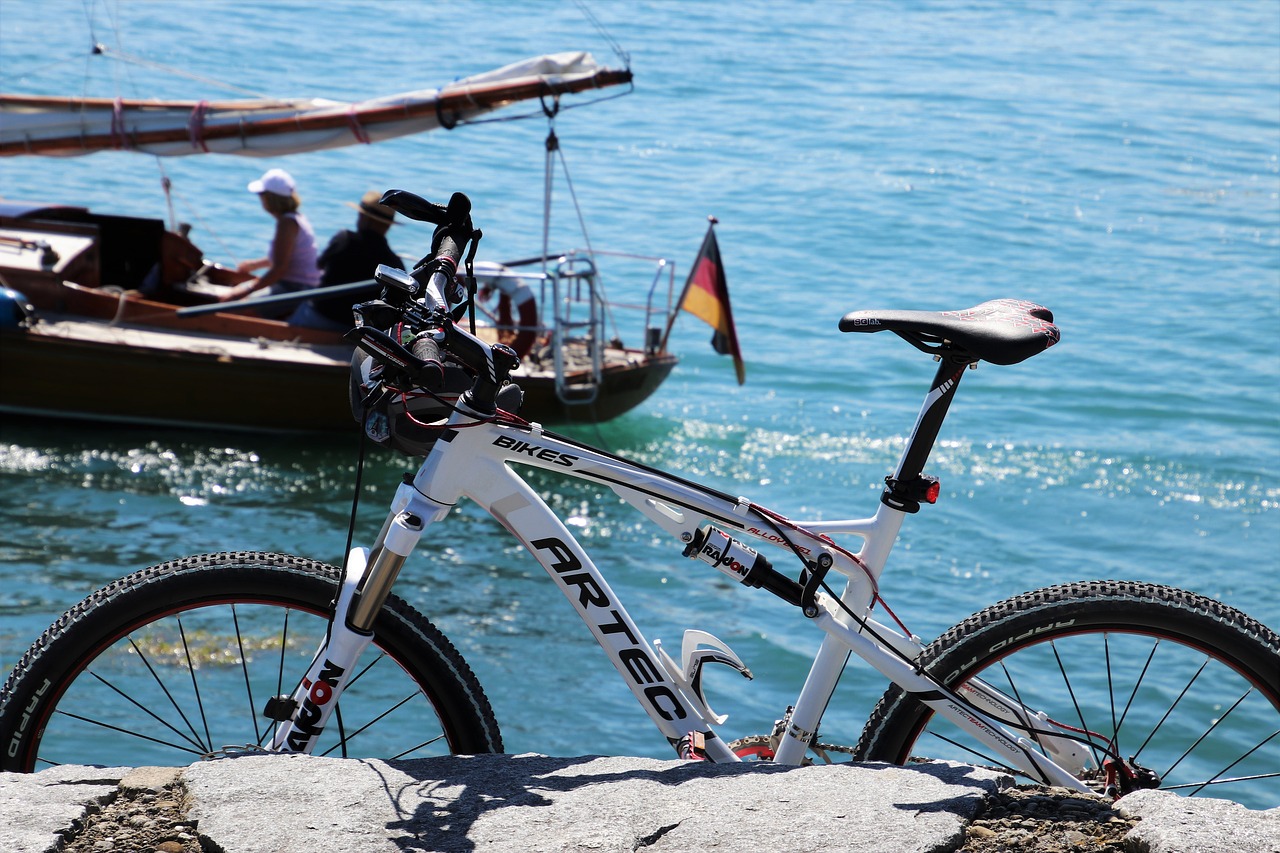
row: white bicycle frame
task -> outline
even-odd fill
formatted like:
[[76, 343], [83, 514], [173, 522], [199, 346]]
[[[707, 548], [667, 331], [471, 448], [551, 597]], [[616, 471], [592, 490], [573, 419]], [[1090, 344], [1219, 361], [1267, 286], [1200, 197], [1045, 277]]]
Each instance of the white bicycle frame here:
[[[1087, 749], [1078, 741], [1045, 733], [1054, 723], [980, 680], [968, 683], [958, 695], [913, 665], [923, 647], [919, 640], [871, 618], [876, 586], [906, 513], [881, 502], [874, 517], [853, 520], [793, 522], [761, 507], [543, 431], [539, 425], [517, 426], [483, 420], [456, 410], [412, 481], [401, 484], [373, 551], [352, 550], [329, 636], [293, 696], [297, 709], [291, 720], [278, 723], [271, 750], [309, 752], [372, 634], [367, 630], [401, 566], [428, 526], [442, 520], [463, 496], [486, 510], [534, 556], [572, 604], [655, 725], [673, 746], [692, 735], [710, 761], [740, 761], [714, 729], [726, 719], [711, 712], [692, 674], [706, 656], [747, 671], [727, 647], [701, 631], [687, 631], [681, 664], [647, 641], [586, 551], [537, 493], [514, 471], [513, 464], [526, 464], [606, 486], [685, 546], [709, 523], [737, 539], [780, 548], [846, 578], [838, 602], [819, 590], [803, 613], [825, 635], [774, 753], [776, 763], [800, 765], [851, 652], [1034, 780], [1087, 792], [1088, 788], [1074, 775], [1085, 768]], [[855, 555], [829, 538], [839, 534], [860, 537], [863, 546]], [[736, 580], [744, 580], [741, 563], [717, 566]], [[1009, 727], [1037, 726], [1034, 742]], [[932, 392], [925, 401], [916, 430], [939, 395]]]

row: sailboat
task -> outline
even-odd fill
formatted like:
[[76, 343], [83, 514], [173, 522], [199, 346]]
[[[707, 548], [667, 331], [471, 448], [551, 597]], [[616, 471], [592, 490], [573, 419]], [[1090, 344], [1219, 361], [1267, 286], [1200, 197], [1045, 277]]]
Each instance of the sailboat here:
[[[240, 313], [217, 297], [249, 276], [208, 261], [186, 235], [167, 228], [162, 220], [113, 215], [73, 206], [0, 200], [0, 344], [0, 411], [64, 418], [253, 430], [326, 431], [354, 429], [346, 391], [351, 349], [337, 334]], [[630, 70], [602, 67], [589, 53], [571, 52], [536, 57], [440, 87], [349, 104], [324, 100], [152, 101], [0, 95], [0, 156], [79, 156], [105, 150], [134, 151], [163, 157], [217, 153], [257, 157], [376, 142], [454, 125], [529, 98], [558, 105], [561, 96], [632, 83]], [[612, 305], [601, 290], [596, 251], [549, 252], [545, 246], [536, 258], [496, 266], [489, 274], [494, 283], [518, 281], [544, 310], [496, 321], [488, 334], [522, 337], [525, 358], [517, 377], [525, 392], [524, 417], [546, 423], [597, 422], [617, 417], [650, 397], [677, 363], [665, 346], [676, 308], [674, 266], [664, 258], [643, 259], [652, 269], [643, 303]], [[638, 316], [638, 330], [629, 346], [606, 324], [631, 308]]]

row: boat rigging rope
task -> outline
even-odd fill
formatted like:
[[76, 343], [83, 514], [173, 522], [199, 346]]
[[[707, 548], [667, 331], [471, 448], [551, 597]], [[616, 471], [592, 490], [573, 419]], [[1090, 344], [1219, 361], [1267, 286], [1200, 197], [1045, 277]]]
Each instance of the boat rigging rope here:
[[590, 10], [582, 0], [575, 0], [575, 4], [582, 13], [595, 28], [600, 36], [608, 43], [615, 53], [623, 63], [625, 67], [630, 68], [630, 54], [622, 48], [620, 44], [607, 30], [599, 20]]
[[161, 158], [157, 154], [154, 158], [157, 167], [161, 174], [162, 186], [169, 209], [171, 219], [170, 230], [176, 230], [177, 226], [172, 200], [175, 195], [182, 203], [191, 217], [200, 223], [205, 232], [217, 243], [223, 253], [228, 257], [237, 257], [232, 249], [222, 240], [217, 231], [201, 217], [198, 210], [176, 187], [168, 177]]
[[618, 325], [607, 298], [603, 281], [600, 276], [595, 254], [582, 211], [554, 125], [555, 115], [559, 108], [558, 99], [553, 110], [548, 110], [544, 103], [544, 111], [547, 115], [549, 128], [546, 143], [546, 152], [544, 188], [543, 233], [542, 255], [544, 276], [549, 258], [549, 233], [553, 190], [554, 164], [557, 155], [586, 246], [586, 250], [595, 274], [596, 297], [607, 317], [607, 323], [613, 327], [613, 338], [619, 338]]
[[138, 56], [114, 49], [95, 41], [92, 53], [96, 55], [103, 55], [127, 63], [144, 67], [215, 86], [231, 92], [235, 92], [255, 98], [270, 98], [266, 94], [234, 85], [212, 78], [196, 74], [149, 60]]
[[[256, 98], [268, 97], [262, 93], [240, 87], [218, 80], [189, 72], [110, 47], [99, 40], [95, 24], [95, 15], [92, 0], [83, 0], [85, 18], [89, 32], [91, 48], [86, 58], [86, 81], [89, 75], [88, 61], [95, 56], [103, 56], [120, 62], [148, 68], [176, 76], [183, 77]], [[110, 3], [103, 3], [104, 11], [115, 37], [117, 44], [121, 43], [120, 30]]]

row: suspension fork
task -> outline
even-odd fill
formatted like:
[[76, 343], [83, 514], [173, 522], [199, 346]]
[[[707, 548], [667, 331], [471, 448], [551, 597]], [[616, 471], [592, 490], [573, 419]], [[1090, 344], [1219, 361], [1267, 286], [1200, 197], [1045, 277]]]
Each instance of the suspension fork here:
[[267, 705], [266, 715], [277, 722], [269, 749], [278, 752], [311, 752], [337, 706], [342, 692], [354, 676], [357, 661], [374, 638], [373, 625], [404, 563], [428, 526], [446, 515], [450, 507], [428, 499], [406, 482], [398, 489], [389, 514], [371, 553], [359, 547], [350, 552], [327, 635], [322, 641], [307, 672], [290, 696], [273, 698]]

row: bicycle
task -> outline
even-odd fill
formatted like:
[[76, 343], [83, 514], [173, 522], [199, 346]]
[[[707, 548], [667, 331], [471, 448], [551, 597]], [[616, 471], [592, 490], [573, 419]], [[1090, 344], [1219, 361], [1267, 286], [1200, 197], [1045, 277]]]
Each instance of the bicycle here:
[[[790, 765], [845, 757], [901, 763], [954, 750], [1038, 783], [1114, 794], [1156, 786], [1191, 793], [1249, 788], [1280, 802], [1280, 636], [1230, 606], [1181, 590], [1133, 581], [1074, 582], [1026, 593], [986, 608], [926, 644], [907, 630], [879, 596], [879, 582], [904, 519], [937, 499], [938, 482], [922, 472], [962, 378], [980, 363], [1015, 365], [1046, 350], [1060, 338], [1051, 311], [1029, 302], [1001, 298], [964, 311], [854, 311], [839, 321], [843, 332], [892, 332], [939, 363], [900, 460], [870, 518], [806, 522], [560, 435], [510, 413], [519, 390], [506, 380], [519, 361], [508, 347], [487, 343], [458, 325], [474, 291], [472, 264], [479, 238], [464, 194], [439, 207], [402, 190], [382, 198], [407, 218], [437, 225], [431, 251], [410, 273], [379, 267], [383, 297], [357, 307], [354, 404], [367, 436], [423, 460], [401, 483], [372, 548], [350, 548], [343, 569], [295, 556], [249, 552], [202, 555], [152, 566], [97, 591], [57, 620], [18, 662], [0, 694], [0, 767], [21, 772], [65, 761], [89, 764], [104, 740], [129, 744], [139, 763], [183, 762], [245, 752], [305, 752], [392, 757], [503, 751], [502, 736], [485, 693], [459, 652], [427, 618], [391, 591], [400, 569], [424, 534], [465, 497], [482, 507], [536, 559], [576, 611], [657, 728], [680, 758], [716, 761], [767, 760]], [[668, 535], [682, 554], [789, 605], [823, 637], [800, 694], [770, 731], [727, 742], [703, 689], [708, 663], [753, 675], [728, 645], [700, 629], [686, 631], [678, 661], [659, 641], [649, 642], [581, 544], [514, 467], [532, 466], [607, 487]], [[891, 681], [856, 743], [841, 746], [818, 734], [821, 719], [852, 653]], [[799, 564], [793, 573], [773, 566], [788, 557]], [[861, 540], [857, 551], [838, 543], [837, 536]]]

